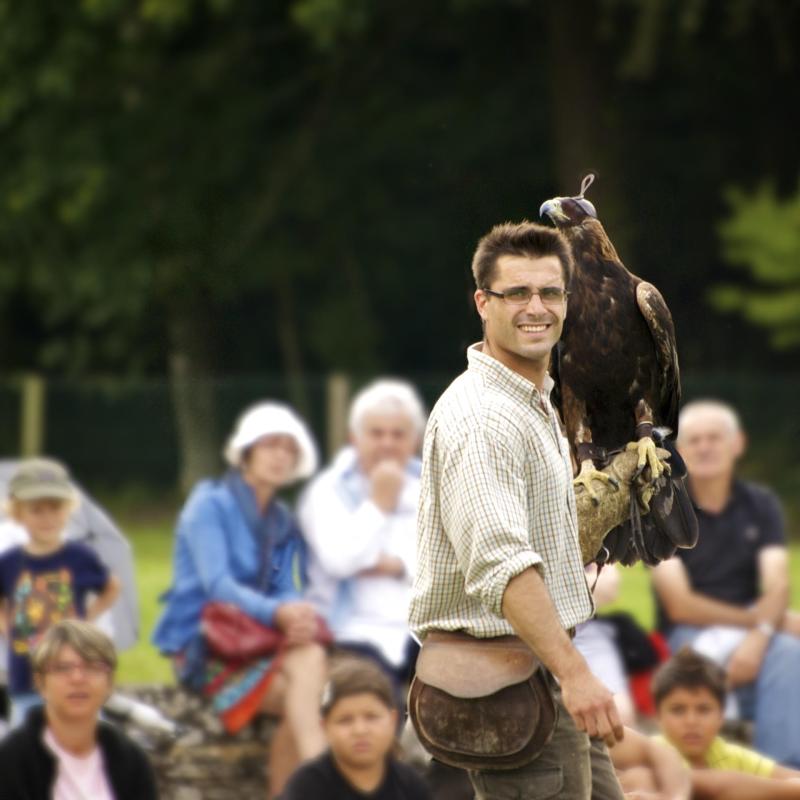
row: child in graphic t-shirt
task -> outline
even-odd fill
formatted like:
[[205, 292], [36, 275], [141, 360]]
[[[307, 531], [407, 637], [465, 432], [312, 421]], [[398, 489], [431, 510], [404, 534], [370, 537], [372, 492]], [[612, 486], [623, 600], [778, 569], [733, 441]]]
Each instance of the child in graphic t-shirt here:
[[411, 767], [398, 761], [393, 755], [397, 725], [397, 713], [392, 685], [383, 671], [372, 662], [358, 659], [347, 659], [333, 669], [324, 690], [321, 704], [322, 722], [330, 750], [303, 765], [295, 772], [281, 796], [281, 800], [307, 800], [312, 797], [333, 800], [432, 800], [432, 794], [423, 780]]
[[[62, 535], [77, 500], [77, 493], [65, 468], [55, 460], [38, 458], [23, 461], [9, 482], [8, 512], [24, 528], [28, 537], [27, 543], [12, 548], [0, 555], [0, 599], [4, 613], [0, 617], [8, 642], [8, 689], [11, 702], [11, 725], [19, 724], [28, 708], [41, 703], [32, 681], [30, 654], [42, 636], [51, 625], [65, 618], [94, 619], [113, 604], [120, 591], [119, 581], [100, 561], [93, 551], [81, 543], [62, 541]], [[95, 597], [87, 604], [89, 593]]]

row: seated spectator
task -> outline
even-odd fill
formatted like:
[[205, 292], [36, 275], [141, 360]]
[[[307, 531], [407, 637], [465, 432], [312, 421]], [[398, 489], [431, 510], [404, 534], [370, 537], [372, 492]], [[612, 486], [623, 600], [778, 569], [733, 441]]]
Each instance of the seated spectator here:
[[0, 596], [5, 614], [0, 622], [8, 638], [8, 686], [11, 705], [11, 726], [20, 725], [29, 707], [42, 704], [42, 699], [34, 689], [30, 658], [33, 648], [52, 624], [66, 618], [76, 617], [94, 620], [113, 604], [120, 591], [120, 582], [101, 562], [95, 553], [84, 544], [61, 539], [75, 502], [76, 491], [65, 468], [55, 460], [39, 458], [22, 461], [9, 482], [9, 515], [26, 531], [27, 541], [6, 550], [0, 558]]
[[52, 625], [38, 643], [32, 657], [32, 669], [44, 706], [30, 709], [23, 726], [15, 730], [0, 743], [0, 770], [3, 800], [48, 800], [66, 798], [90, 798], [94, 800], [155, 800], [158, 796], [154, 774], [146, 756], [135, 743], [116, 728], [98, 719], [98, 712], [112, 690], [116, 656], [112, 641], [91, 623], [75, 620], [65, 620]]
[[[270, 746], [270, 797], [278, 793], [300, 759], [313, 758], [324, 748], [317, 700], [327, 672], [325, 651], [317, 642], [319, 623], [314, 608], [302, 599], [305, 562], [303, 541], [290, 510], [275, 497], [280, 487], [313, 474], [317, 458], [314, 444], [303, 422], [286, 406], [264, 402], [248, 410], [239, 420], [224, 452], [231, 469], [221, 480], [203, 480], [192, 492], [179, 516], [175, 543], [172, 586], [165, 596], [166, 606], [154, 632], [153, 641], [162, 653], [172, 656], [179, 680], [187, 687], [203, 691], [229, 731], [237, 731], [261, 710], [282, 717]], [[263, 657], [232, 665], [207, 652], [201, 629], [202, 608], [211, 600], [234, 604], [251, 618], [285, 633], [287, 646], [281, 658]]]
[[[622, 723], [628, 727], [634, 724], [636, 715], [633, 701], [628, 686], [628, 680], [625, 665], [618, 645], [616, 627], [612, 622], [596, 617], [577, 626], [573, 644], [584, 657], [593, 673], [614, 695], [614, 700]], [[605, 565], [598, 575], [595, 563], [586, 567], [587, 579], [592, 589], [597, 611], [615, 601], [619, 591], [620, 574], [616, 564]]]
[[659, 605], [660, 626], [674, 652], [684, 644], [692, 644], [725, 666], [729, 685], [735, 688], [740, 715], [754, 721], [755, 748], [782, 763], [800, 768], [800, 693], [795, 685], [800, 669], [800, 615], [788, 611], [789, 586], [788, 556], [780, 505], [772, 491], [735, 478], [735, 466], [746, 445], [735, 410], [718, 401], [700, 401], [686, 405], [681, 412], [677, 444], [688, 468], [688, 484], [701, 532], [695, 549], [679, 550], [675, 557], [655, 567], [652, 574]]
[[692, 795], [691, 774], [673, 748], [630, 727], [625, 727], [624, 738], [612, 746], [609, 751], [612, 764], [626, 798], [648, 800], [689, 800]]
[[416, 515], [419, 491], [420, 462], [415, 456], [425, 421], [423, 406], [412, 386], [395, 380], [377, 380], [358, 394], [351, 405], [349, 420], [351, 444], [338, 453], [332, 464], [311, 483], [297, 506], [301, 527], [310, 548], [309, 599], [326, 615], [338, 645], [374, 659], [390, 674], [398, 687], [406, 681], [416, 659], [417, 647], [410, 636], [407, 619], [415, 560]]
[[331, 672], [330, 678], [323, 691], [321, 703], [323, 726], [329, 749], [321, 756], [300, 768], [291, 778], [283, 795], [283, 800], [309, 800], [314, 797], [329, 800], [356, 800], [368, 797], [374, 800], [430, 800], [432, 795], [421, 777], [411, 768], [393, 757], [398, 714], [392, 686], [386, 674], [373, 662], [352, 658], [340, 662]]
[[[91, 622], [110, 635], [118, 653], [135, 645], [139, 635], [139, 610], [132, 550], [125, 536], [108, 514], [79, 486], [75, 483], [75, 501], [62, 535], [63, 541], [77, 541], [89, 547], [121, 583], [120, 593], [111, 607]], [[24, 528], [8, 515], [8, 507], [0, 505], [0, 555], [14, 545], [26, 544], [29, 538]], [[0, 632], [0, 735], [4, 730], [8, 711], [6, 685], [8, 655], [6, 637]], [[22, 459], [0, 459], [0, 494], [7, 497], [9, 481], [18, 470]]]
[[[727, 741], [719, 735], [722, 727], [726, 690], [726, 675], [724, 670], [709, 659], [685, 647], [658, 669], [652, 682], [658, 720], [664, 739], [676, 749], [693, 771], [693, 784], [699, 796], [719, 796], [727, 798], [732, 786], [754, 788], [758, 790], [743, 794], [740, 787], [734, 796], [765, 800], [774, 797], [800, 797], [800, 772], [777, 764], [774, 760], [748, 748]], [[733, 779], [729, 774], [722, 779], [706, 776], [713, 771], [737, 773]], [[755, 776], [762, 779], [754, 783], [742, 782], [743, 776]]]

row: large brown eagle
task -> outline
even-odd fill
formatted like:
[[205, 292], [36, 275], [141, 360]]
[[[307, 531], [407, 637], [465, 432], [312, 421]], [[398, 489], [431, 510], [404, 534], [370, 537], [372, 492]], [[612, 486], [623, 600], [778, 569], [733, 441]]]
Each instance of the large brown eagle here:
[[[680, 497], [678, 531], [669, 534], [682, 542], [681, 546], [692, 546], [696, 540], [696, 525], [680, 474], [668, 481], [657, 452], [654, 430], [661, 427], [677, 432], [681, 388], [674, 325], [668, 308], [657, 288], [625, 269], [593, 206], [583, 195], [594, 179], [593, 175], [585, 176], [579, 196], [550, 199], [541, 205], [540, 216], [549, 218], [570, 242], [576, 269], [569, 289], [569, 306], [562, 337], [553, 354], [552, 372], [557, 384], [556, 397], [579, 472], [576, 481], [594, 498], [593, 482], [611, 480], [594, 466], [607, 463], [609, 453], [630, 447], [638, 451], [638, 469], [650, 481], [669, 491], [668, 507], [659, 509], [668, 516], [672, 511], [674, 489]], [[622, 531], [620, 537], [641, 539], [641, 531]], [[638, 553], [645, 561], [657, 561], [661, 557]], [[670, 445], [673, 468], [680, 459]]]

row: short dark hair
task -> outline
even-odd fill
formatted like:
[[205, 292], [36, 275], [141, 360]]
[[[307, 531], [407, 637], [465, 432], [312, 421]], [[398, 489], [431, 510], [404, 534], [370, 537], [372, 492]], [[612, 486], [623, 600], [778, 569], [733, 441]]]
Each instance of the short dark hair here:
[[656, 707], [660, 706], [669, 694], [678, 689], [708, 689], [719, 703], [720, 707], [724, 707], [726, 696], [726, 675], [724, 669], [708, 658], [694, 651], [689, 646], [684, 646], [657, 670], [653, 677], [651, 688]]
[[324, 687], [321, 702], [321, 713], [326, 717], [338, 701], [350, 696], [367, 693], [373, 695], [390, 710], [396, 708], [395, 700], [391, 682], [383, 670], [371, 661], [360, 658], [349, 657], [336, 664], [330, 671], [329, 678]]
[[573, 270], [573, 262], [570, 246], [566, 239], [558, 230], [525, 220], [518, 223], [507, 222], [495, 226], [479, 240], [472, 262], [472, 272], [478, 289], [487, 289], [493, 278], [498, 259], [502, 256], [507, 255], [537, 258], [553, 255], [557, 257], [561, 264], [565, 288], [569, 288]]

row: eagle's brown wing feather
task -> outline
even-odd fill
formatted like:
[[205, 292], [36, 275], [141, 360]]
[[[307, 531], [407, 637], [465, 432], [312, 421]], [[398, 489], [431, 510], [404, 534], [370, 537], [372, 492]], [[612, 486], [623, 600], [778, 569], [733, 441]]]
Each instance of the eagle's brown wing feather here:
[[672, 429], [673, 434], [677, 434], [678, 416], [681, 392], [677, 350], [673, 320], [664, 299], [656, 287], [642, 280], [636, 288], [636, 299], [640, 310], [649, 328], [655, 345], [658, 364], [660, 371], [660, 422]]

